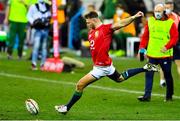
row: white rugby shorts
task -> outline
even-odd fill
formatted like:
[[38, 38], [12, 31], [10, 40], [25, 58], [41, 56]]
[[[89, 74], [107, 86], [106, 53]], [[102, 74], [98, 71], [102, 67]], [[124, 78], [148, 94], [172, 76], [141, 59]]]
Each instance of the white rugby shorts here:
[[112, 75], [115, 71], [115, 67], [112, 65], [108, 66], [93, 66], [93, 70], [90, 71], [90, 74], [94, 77], [98, 79], [100, 79], [100, 78], [105, 76]]

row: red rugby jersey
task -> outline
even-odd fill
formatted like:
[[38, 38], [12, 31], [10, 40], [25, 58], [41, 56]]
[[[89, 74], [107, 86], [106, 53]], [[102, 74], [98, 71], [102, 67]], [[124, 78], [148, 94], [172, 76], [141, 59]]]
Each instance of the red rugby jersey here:
[[90, 43], [90, 50], [92, 58], [94, 65], [101, 66], [107, 66], [111, 65], [112, 61], [113, 60], [109, 57], [108, 53], [112, 39], [113, 31], [111, 28], [112, 24], [109, 24], [105, 25], [103, 24], [97, 28], [90, 31], [89, 31], [88, 35], [88, 39]]

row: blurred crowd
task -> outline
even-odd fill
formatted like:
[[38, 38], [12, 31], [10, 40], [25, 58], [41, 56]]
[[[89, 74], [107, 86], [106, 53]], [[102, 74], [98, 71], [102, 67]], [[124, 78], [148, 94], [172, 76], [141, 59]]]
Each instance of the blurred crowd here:
[[[59, 41], [61, 47], [69, 48], [74, 50], [78, 50], [82, 56], [86, 57], [90, 56], [88, 46], [89, 48], [89, 44], [87, 40], [87, 30], [85, 21], [83, 18], [84, 14], [90, 11], [97, 11], [100, 17], [104, 23], [115, 23], [119, 21], [132, 15], [138, 11], [141, 11], [145, 13], [145, 17], [136, 21], [132, 23], [126, 27], [120, 30], [115, 32], [113, 36], [113, 40], [109, 54], [113, 57], [119, 57], [127, 55], [126, 49], [127, 37], [140, 37], [143, 32], [144, 27], [149, 17], [153, 15], [153, 8], [155, 4], [165, 2], [165, 0], [102, 0], [57, 0], [58, 13], [59, 33]], [[12, 59], [13, 50], [16, 49], [18, 50], [18, 57], [20, 60], [23, 56], [23, 50], [27, 47], [32, 47], [32, 60], [33, 65], [36, 65], [36, 61], [40, 53], [42, 58], [44, 58], [41, 63], [43, 66], [44, 61], [47, 56], [50, 56], [53, 51], [53, 41], [52, 37], [53, 29], [52, 25], [53, 21], [51, 18], [52, 13], [51, 7], [52, 1], [50, 0], [0, 0], [0, 26], [1, 34], [0, 43], [1, 51], [7, 51], [8, 59]], [[42, 19], [44, 15], [48, 18], [46, 22], [49, 25], [45, 27], [46, 32], [44, 34], [43, 31], [39, 32], [42, 36], [42, 38], [38, 38], [37, 32], [33, 22], [38, 19]], [[179, 10], [179, 2], [175, 0], [175, 11]], [[35, 4], [39, 4], [38, 10], [31, 10], [37, 8], [31, 8]], [[49, 11], [49, 16], [47, 16], [43, 13], [47, 8]], [[37, 12], [41, 12], [42, 15], [34, 14]], [[41, 5], [40, 2], [43, 2], [45, 6]], [[37, 39], [41, 40], [37, 44]], [[47, 34], [49, 36], [43, 36]], [[44, 45], [42, 40], [44, 39]], [[138, 51], [138, 46], [136, 48]]]

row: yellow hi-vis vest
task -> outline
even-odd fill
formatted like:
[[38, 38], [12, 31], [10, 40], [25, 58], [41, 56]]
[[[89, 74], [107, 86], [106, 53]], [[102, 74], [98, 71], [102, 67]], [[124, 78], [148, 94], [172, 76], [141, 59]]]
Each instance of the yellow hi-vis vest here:
[[10, 11], [9, 16], [9, 20], [15, 22], [27, 23], [27, 16], [26, 18], [28, 10], [28, 8], [26, 7], [30, 6], [33, 2], [33, 0], [25, 0], [26, 5], [29, 5], [27, 6], [26, 6], [19, 0], [9, 0], [10, 9], [9, 13]]
[[173, 49], [170, 49], [164, 53], [160, 52], [161, 48], [163, 48], [168, 42], [169, 40], [170, 42], [170, 30], [173, 23], [173, 20], [172, 19], [164, 20], [166, 21], [157, 20], [153, 17], [150, 17], [149, 22], [148, 20], [149, 34], [149, 40], [147, 50], [147, 56], [157, 58], [161, 58], [173, 56]]

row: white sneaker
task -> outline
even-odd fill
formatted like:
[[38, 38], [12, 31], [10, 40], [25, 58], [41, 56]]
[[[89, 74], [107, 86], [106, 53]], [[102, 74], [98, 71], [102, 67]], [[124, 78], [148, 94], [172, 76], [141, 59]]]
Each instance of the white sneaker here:
[[66, 105], [61, 105], [59, 106], [55, 106], [55, 110], [60, 113], [65, 114], [68, 112], [67, 107]]
[[148, 63], [143, 67], [145, 70], [158, 72], [160, 71], [160, 68], [158, 67], [159, 66], [154, 64]]

